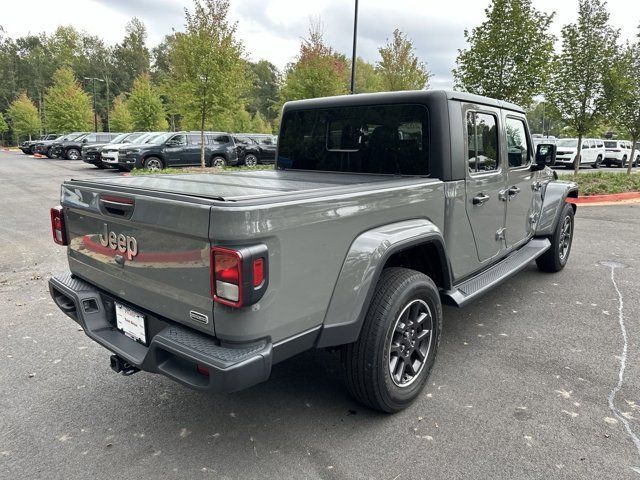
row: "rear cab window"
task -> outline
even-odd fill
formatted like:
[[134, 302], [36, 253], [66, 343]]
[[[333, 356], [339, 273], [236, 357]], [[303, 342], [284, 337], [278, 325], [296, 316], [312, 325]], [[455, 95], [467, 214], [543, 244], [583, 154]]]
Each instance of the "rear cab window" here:
[[281, 168], [301, 170], [421, 176], [429, 176], [428, 135], [428, 116], [426, 106], [409, 105], [368, 105], [288, 111], [284, 116], [279, 141], [277, 165]]

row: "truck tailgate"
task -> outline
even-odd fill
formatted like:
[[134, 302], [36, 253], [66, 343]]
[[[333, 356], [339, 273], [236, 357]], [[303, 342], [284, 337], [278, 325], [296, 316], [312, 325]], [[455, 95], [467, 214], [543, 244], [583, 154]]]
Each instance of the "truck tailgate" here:
[[99, 188], [77, 185], [72, 181], [64, 184], [62, 190], [62, 204], [64, 208], [69, 245], [68, 254], [70, 269], [72, 273], [119, 298], [124, 302], [173, 320], [213, 334], [213, 304], [210, 288], [209, 251], [209, 203], [196, 199], [166, 199], [139, 193], [121, 193], [110, 191], [105, 185]]

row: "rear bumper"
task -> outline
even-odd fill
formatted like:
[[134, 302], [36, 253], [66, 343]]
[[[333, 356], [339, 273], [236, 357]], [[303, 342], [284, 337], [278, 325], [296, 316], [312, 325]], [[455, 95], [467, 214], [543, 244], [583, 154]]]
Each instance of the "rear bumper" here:
[[[55, 304], [67, 315], [83, 327], [86, 334], [95, 341], [140, 370], [162, 374], [184, 385], [194, 389], [214, 393], [237, 391], [267, 380], [270, 374], [272, 362], [272, 344], [265, 340], [230, 346], [222, 346], [212, 337], [183, 326], [156, 318], [153, 324], [148, 326], [148, 346], [134, 341], [115, 328], [112, 311], [102, 292], [88, 283], [68, 273], [50, 278], [49, 289]], [[208, 376], [198, 373], [197, 366], [203, 367], [210, 372]]]

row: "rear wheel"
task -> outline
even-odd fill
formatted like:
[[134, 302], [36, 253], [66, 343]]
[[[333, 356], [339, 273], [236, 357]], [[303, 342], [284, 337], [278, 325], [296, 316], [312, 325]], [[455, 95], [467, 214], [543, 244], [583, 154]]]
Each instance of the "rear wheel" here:
[[252, 154], [247, 154], [244, 159], [244, 162], [245, 166], [249, 166], [252, 167], [257, 165], [258, 163], [258, 159], [256, 155]]
[[626, 166], [627, 158], [626, 154], [622, 159], [620, 167], [623, 168]]
[[147, 157], [149, 158], [145, 159], [143, 165], [146, 170], [154, 171], [156, 170], [160, 170], [164, 168], [164, 165], [161, 159], [157, 157]]
[[541, 271], [550, 272], [558, 272], [564, 268], [568, 260], [570, 254], [574, 229], [574, 211], [571, 204], [565, 203], [554, 232], [550, 239], [551, 243], [551, 248], [547, 250], [544, 254], [536, 259], [537, 266]]
[[429, 277], [419, 272], [404, 268], [388, 268], [383, 271], [368, 309], [358, 341], [344, 347], [342, 353], [347, 388], [356, 399], [374, 409], [390, 413], [402, 410], [415, 400], [425, 386], [436, 356], [442, 325], [442, 310], [438, 288]]
[[80, 153], [79, 149], [71, 148], [67, 150], [66, 154], [66, 158], [70, 160], [78, 160], [80, 157]]
[[602, 156], [599, 155], [596, 160], [592, 165], [592, 168], [597, 169], [600, 167], [602, 160]]

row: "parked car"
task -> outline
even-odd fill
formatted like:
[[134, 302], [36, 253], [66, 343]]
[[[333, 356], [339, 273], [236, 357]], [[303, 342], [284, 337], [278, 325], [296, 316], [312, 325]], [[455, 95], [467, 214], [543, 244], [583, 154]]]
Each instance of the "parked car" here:
[[[94, 340], [112, 352], [110, 363], [114, 371], [129, 375], [141, 370], [161, 374], [194, 389], [206, 392], [238, 391], [269, 379], [273, 365], [312, 348], [341, 348], [346, 386], [361, 403], [388, 413], [406, 408], [423, 390], [435, 360], [443, 324], [443, 300], [461, 308], [535, 261], [542, 272], [558, 272], [566, 266], [571, 251], [575, 206], [566, 200], [578, 194], [575, 183], [560, 181], [546, 165], [553, 160], [554, 145], [541, 143], [534, 153], [524, 110], [514, 104], [463, 93], [432, 90], [347, 96], [289, 102], [283, 109], [276, 171], [164, 176], [157, 175], [69, 180], [61, 186], [61, 205], [50, 210], [54, 242], [66, 246], [70, 272], [51, 278], [49, 285], [52, 300]], [[178, 144], [189, 145], [189, 132], [166, 135], [150, 160]], [[530, 291], [519, 281], [518, 290]], [[480, 167], [479, 154], [487, 158]]]
[[60, 142], [55, 142], [51, 147], [52, 155], [69, 160], [77, 160], [81, 159], [81, 150], [83, 145], [102, 144], [109, 142], [122, 133], [104, 132], [91, 132], [71, 140]]
[[[606, 152], [603, 164], [609, 167], [613, 165], [620, 167], [625, 167], [631, 155], [632, 146], [631, 142], [624, 140], [606, 140], [605, 143]], [[636, 157], [633, 162], [633, 166], [640, 164], [640, 152], [636, 151]]]
[[48, 134], [40, 136], [38, 139], [24, 141], [19, 147], [22, 152], [29, 155], [35, 153], [35, 145], [43, 141], [54, 140], [60, 136], [57, 134]]
[[101, 165], [104, 167], [115, 168], [119, 168], [119, 164], [118, 161], [123, 149], [134, 146], [145, 144], [160, 136], [165, 134], [167, 132], [146, 132], [134, 139], [134, 140], [117, 145], [108, 145], [102, 148], [101, 152]]
[[[590, 165], [593, 168], [598, 168], [604, 160], [605, 151], [604, 148], [604, 141], [598, 139], [586, 138], [582, 142], [582, 149], [580, 166]], [[557, 148], [556, 159], [556, 166], [564, 166], [570, 168], [574, 168], [578, 142], [579, 139], [571, 138], [569, 139], [558, 139], [555, 144]]]
[[271, 164], [275, 163], [275, 159], [276, 145], [270, 142], [264, 143], [264, 138], [255, 136], [248, 134], [239, 134], [232, 137], [237, 149], [239, 164], [250, 166], [255, 166], [259, 164]]
[[81, 153], [82, 160], [86, 163], [93, 165], [100, 169], [106, 168], [102, 163], [101, 156], [101, 152], [104, 147], [116, 145], [120, 145], [126, 143], [132, 143], [146, 132], [134, 132], [132, 133], [124, 133], [117, 136], [107, 143], [103, 143], [84, 145], [82, 146]]
[[60, 136], [52, 140], [45, 140], [37, 143], [34, 148], [34, 153], [36, 153], [47, 156], [49, 158], [56, 158], [52, 150], [52, 146], [55, 144], [61, 143], [69, 141], [73, 141], [87, 134], [89, 132], [73, 132], [68, 134]]
[[[144, 168], [150, 170], [162, 169], [168, 167], [198, 166], [201, 162], [201, 132], [170, 132], [159, 136], [144, 145], [133, 145], [120, 149], [117, 166], [122, 170], [130, 170], [134, 168]], [[206, 166], [215, 166], [238, 165], [238, 152], [230, 134], [221, 132], [205, 132], [205, 146]]]

